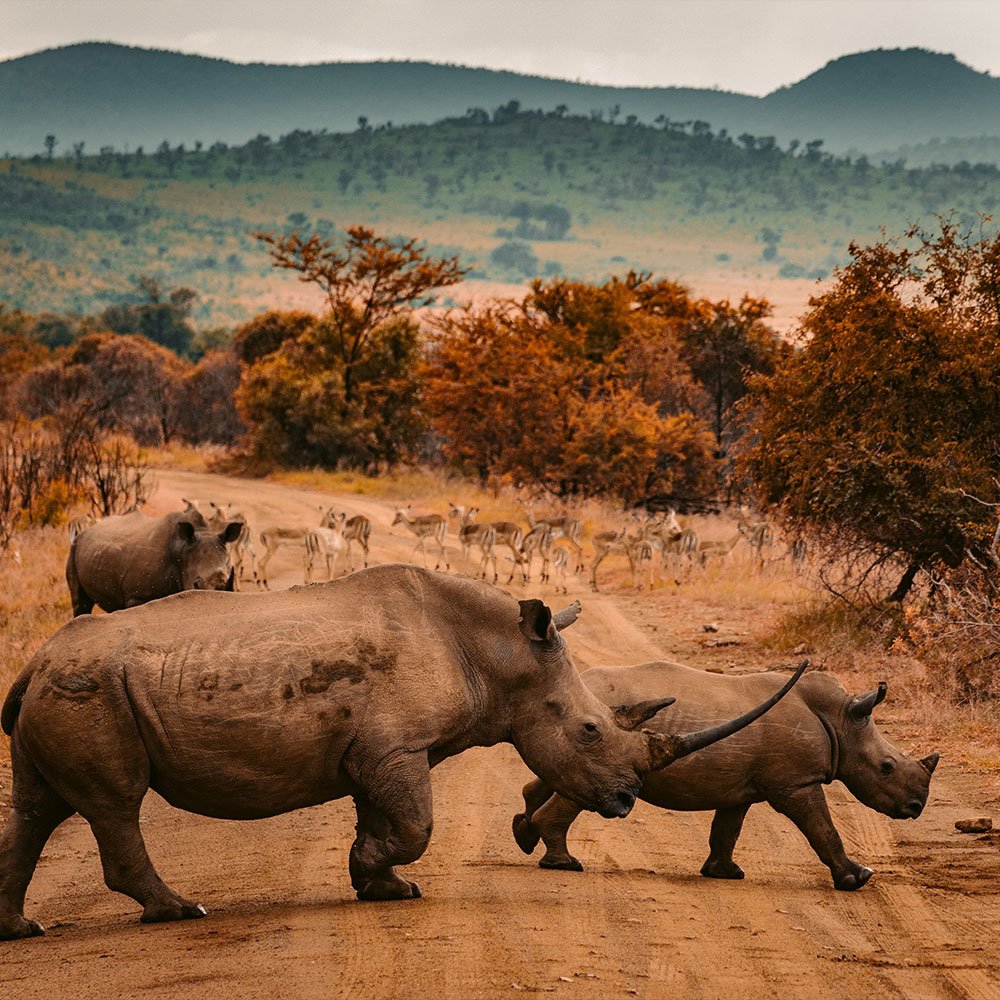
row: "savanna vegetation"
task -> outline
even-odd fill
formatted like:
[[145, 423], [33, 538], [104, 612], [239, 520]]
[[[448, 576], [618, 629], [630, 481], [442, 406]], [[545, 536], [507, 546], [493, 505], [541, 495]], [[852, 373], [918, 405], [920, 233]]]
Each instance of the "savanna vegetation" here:
[[[428, 307], [467, 273], [459, 258], [358, 225], [341, 237], [275, 232], [257, 234], [272, 263], [316, 289], [318, 311], [271, 310], [216, 336], [224, 346], [193, 358], [205, 336], [190, 323], [190, 294], [140, 279], [138, 301], [79, 320], [2, 311], [5, 431], [16, 468], [51, 468], [36, 487], [8, 493], [11, 526], [57, 521], [85, 496], [102, 512], [140, 498], [137, 486], [104, 503], [83, 472], [57, 464], [77, 426], [98, 442], [125, 441], [148, 447], [211, 443], [226, 449], [226, 468], [247, 471], [320, 468], [378, 475], [395, 468], [420, 466], [460, 474], [491, 488], [526, 488], [568, 503], [597, 497], [618, 507], [693, 508], [751, 498], [793, 538], [807, 538], [826, 589], [851, 606], [870, 609], [896, 640], [964, 650], [964, 683], [981, 692], [995, 648], [1000, 489], [996, 330], [1000, 321], [1000, 239], [986, 231], [973, 233], [952, 217], [933, 233], [912, 229], [899, 238], [850, 246], [851, 259], [803, 316], [797, 342], [789, 344], [768, 327], [769, 303], [745, 295], [738, 303], [697, 298], [679, 282], [634, 271], [596, 283], [557, 277], [533, 280], [524, 295], [459, 306]], [[924, 610], [917, 620], [884, 611], [919, 592]], [[117, 464], [142, 466], [131, 453]]]
[[158, 304], [129, 282], [132, 274], [152, 275], [162, 289], [193, 288], [191, 313], [202, 326], [232, 325], [251, 317], [262, 300], [282, 307], [308, 304], [301, 290], [263, 262], [250, 232], [312, 232], [325, 239], [342, 235], [353, 220], [391, 235], [421, 236], [430, 252], [445, 257], [460, 253], [471, 280], [516, 283], [559, 275], [595, 283], [630, 270], [679, 275], [696, 284], [704, 277], [725, 277], [727, 287], [786, 283], [803, 302], [806, 286], [847, 261], [849, 241], [876, 239], [878, 223], [900, 232], [914, 219], [953, 209], [967, 218], [995, 209], [1000, 195], [1000, 171], [988, 164], [910, 169], [901, 161], [875, 165], [862, 156], [831, 155], [817, 138], [780, 144], [772, 137], [714, 129], [704, 120], [640, 122], [611, 108], [587, 116], [569, 114], [563, 105], [549, 111], [526, 110], [513, 101], [492, 109], [470, 108], [467, 114], [430, 125], [372, 127], [363, 117], [354, 132], [337, 134], [299, 130], [277, 137], [262, 134], [238, 147], [219, 143], [94, 150], [59, 144], [56, 155], [0, 160], [0, 276], [10, 304], [30, 311], [93, 314], [115, 305]]

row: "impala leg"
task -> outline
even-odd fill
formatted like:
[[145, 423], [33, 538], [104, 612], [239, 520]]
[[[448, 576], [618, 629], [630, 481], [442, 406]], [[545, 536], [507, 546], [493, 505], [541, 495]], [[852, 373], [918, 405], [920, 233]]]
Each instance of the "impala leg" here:
[[835, 888], [848, 891], [859, 889], [864, 886], [873, 874], [872, 870], [859, 864], [848, 857], [844, 849], [843, 844], [830, 816], [825, 795], [820, 785], [811, 785], [794, 791], [779, 801], [771, 801], [772, 806], [790, 819], [806, 837], [816, 854], [829, 868], [833, 877]]
[[721, 879], [744, 879], [744, 871], [733, 861], [733, 851], [739, 837], [745, 817], [751, 804], [727, 808], [721, 808], [716, 811], [712, 824], [709, 841], [710, 853], [701, 870], [701, 874], [706, 877]]

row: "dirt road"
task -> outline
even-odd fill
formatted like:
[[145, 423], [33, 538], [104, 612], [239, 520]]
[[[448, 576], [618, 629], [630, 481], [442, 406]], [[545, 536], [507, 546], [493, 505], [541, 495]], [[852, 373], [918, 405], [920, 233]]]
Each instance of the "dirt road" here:
[[[509, 826], [528, 772], [510, 747], [471, 750], [434, 771], [435, 832], [428, 852], [413, 868], [425, 898], [407, 903], [357, 903], [347, 877], [347, 855], [353, 835], [353, 807], [347, 799], [263, 822], [217, 822], [176, 811], [150, 793], [144, 809], [144, 832], [154, 861], [170, 885], [208, 906], [208, 920], [143, 928], [133, 902], [104, 888], [93, 837], [79, 817], [64, 824], [49, 843], [29, 892], [28, 910], [50, 930], [47, 937], [0, 946], [0, 985], [12, 1000], [129, 996], [187, 998], [208, 986], [208, 995], [231, 998], [486, 998], [541, 992], [574, 998], [612, 997], [843, 1000], [856, 997], [986, 1000], [1000, 996], [1000, 852], [997, 841], [955, 834], [954, 819], [999, 812], [970, 779], [941, 761], [924, 815], [915, 822], [891, 821], [856, 804], [839, 785], [828, 790], [836, 819], [850, 854], [877, 872], [859, 894], [834, 892], [827, 873], [792, 825], [763, 805], [752, 809], [736, 854], [748, 877], [742, 882], [709, 881], [696, 874], [706, 854], [710, 814], [668, 813], [640, 803], [625, 822], [584, 814], [572, 831], [574, 850], [587, 867], [583, 874], [542, 872], [514, 846]], [[591, 595], [580, 581], [569, 593], [584, 600], [584, 614], [567, 637], [580, 666], [656, 658], [677, 623], [663, 618], [654, 634], [639, 621], [636, 600], [619, 594]], [[259, 527], [267, 520], [313, 523], [322, 495], [283, 486], [161, 471], [156, 503], [170, 508], [183, 495], [236, 501]], [[350, 496], [342, 506], [373, 518], [376, 562], [408, 558], [414, 540], [390, 524], [389, 505]], [[275, 557], [274, 587], [301, 582], [301, 558], [290, 553]], [[0, 771], [0, 798], [9, 797], [10, 771]]]

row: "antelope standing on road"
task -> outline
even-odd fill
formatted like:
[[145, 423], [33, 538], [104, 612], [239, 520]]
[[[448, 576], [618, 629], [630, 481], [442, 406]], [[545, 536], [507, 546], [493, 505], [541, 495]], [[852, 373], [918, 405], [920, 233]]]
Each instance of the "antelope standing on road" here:
[[563, 538], [576, 554], [576, 564], [574, 572], [581, 572], [584, 567], [582, 547], [580, 541], [582, 534], [582, 523], [577, 519], [571, 517], [567, 514], [544, 518], [536, 521], [533, 514], [534, 501], [527, 501], [519, 499], [517, 501], [524, 510], [529, 526], [533, 529], [542, 524], [547, 525], [551, 528], [554, 541]]
[[477, 523], [473, 520], [480, 510], [474, 507], [465, 512], [464, 507], [452, 504], [448, 517], [458, 519], [458, 534], [463, 556], [468, 561], [471, 546], [477, 546], [482, 553], [479, 575], [485, 580], [487, 563], [492, 562], [495, 584], [498, 578], [495, 550], [496, 534], [495, 530], [490, 523]]
[[314, 565], [322, 557], [325, 561], [328, 581], [334, 579], [337, 558], [346, 545], [343, 533], [347, 515], [343, 513], [336, 514], [331, 509], [324, 514], [322, 526], [308, 530], [305, 535], [304, 583], [310, 584]]
[[[258, 566], [258, 586], [269, 590], [266, 573], [268, 563], [278, 549], [283, 547], [300, 548], [305, 546], [305, 537], [309, 528], [273, 525], [260, 530], [260, 540], [265, 549], [265, 553]], [[322, 519], [320, 524], [322, 528]]]
[[751, 550], [751, 565], [756, 567], [758, 571], [762, 570], [773, 545], [774, 539], [773, 530], [768, 522], [764, 520], [752, 522], [747, 516], [745, 510], [741, 510], [738, 516], [738, 530], [746, 538]]
[[541, 559], [541, 570], [540, 579], [543, 583], [549, 580], [549, 571], [550, 555], [553, 544], [553, 530], [547, 523], [539, 523], [523, 536], [520, 553], [521, 557], [522, 572], [525, 582], [529, 582], [534, 553], [538, 553]]
[[649, 540], [641, 534], [629, 536], [624, 528], [620, 531], [609, 531], [601, 532], [594, 536], [595, 557], [591, 570], [591, 586], [595, 593], [599, 590], [596, 577], [597, 569], [603, 560], [610, 554], [621, 553], [627, 556], [631, 573], [633, 587], [638, 590], [642, 589], [640, 577], [643, 561], [649, 561], [649, 586], [653, 590], [653, 569], [652, 565], [653, 547]]
[[[411, 517], [406, 509], [396, 509], [392, 526], [402, 524], [413, 534], [418, 538], [418, 543], [414, 548], [413, 555], [419, 547], [423, 555], [424, 563], [426, 568], [426, 551], [425, 546], [428, 539], [432, 540], [438, 547], [444, 560], [446, 570], [451, 569], [444, 544], [446, 525], [446, 519], [438, 514], [421, 515], [416, 517]], [[438, 569], [441, 561], [439, 557], [434, 569]]]
[[368, 568], [369, 548], [369, 540], [371, 532], [371, 523], [365, 515], [357, 515], [347, 518], [346, 511], [338, 514], [333, 507], [325, 508], [321, 506], [320, 509], [323, 514], [322, 527], [333, 528], [339, 516], [344, 521], [340, 529], [345, 542], [348, 565], [348, 572], [353, 572], [352, 542], [358, 542], [364, 552], [364, 568]]
[[743, 536], [742, 530], [738, 530], [729, 540], [717, 541], [703, 541], [699, 542], [697, 554], [699, 565], [704, 569], [710, 560], [718, 559], [721, 563], [728, 561], [730, 554]]

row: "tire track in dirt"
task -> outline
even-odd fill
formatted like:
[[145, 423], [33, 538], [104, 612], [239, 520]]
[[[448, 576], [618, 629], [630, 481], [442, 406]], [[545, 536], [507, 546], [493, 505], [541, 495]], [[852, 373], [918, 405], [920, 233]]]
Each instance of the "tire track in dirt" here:
[[[573, 848], [588, 867], [585, 873], [542, 872], [513, 843], [509, 825], [529, 773], [510, 747], [471, 750], [434, 771], [435, 830], [428, 853], [409, 869], [426, 897], [410, 903], [357, 904], [346, 871], [354, 817], [349, 799], [254, 823], [225, 823], [177, 812], [151, 794], [143, 809], [143, 829], [155, 861], [167, 880], [209, 907], [208, 921], [140, 927], [135, 906], [104, 889], [93, 839], [83, 821], [72, 819], [52, 838], [29, 894], [29, 908], [52, 932], [46, 938], [0, 946], [0, 979], [17, 1000], [51, 996], [54, 981], [68, 997], [102, 997], [128, 991], [155, 998], [185, 998], [199, 985], [226, 997], [484, 998], [542, 992], [575, 999], [619, 996], [805, 1000], [881, 995], [887, 999], [989, 1000], [1000, 995], [1000, 910], [994, 890], [1000, 878], [1000, 855], [994, 843], [955, 839], [952, 818], [978, 812], [976, 783], [941, 764], [928, 809], [917, 823], [895, 823], [858, 805], [838, 785], [829, 789], [832, 810], [850, 852], [876, 869], [876, 876], [860, 894], [839, 894], [797, 830], [765, 805], [752, 808], [737, 851], [748, 878], [743, 882], [715, 882], [696, 874], [707, 852], [709, 814], [672, 813], [641, 804], [628, 821], [606, 821], [586, 813], [572, 829]], [[545, 595], [554, 606], [581, 596], [585, 611], [567, 638], [580, 667], [662, 657], [631, 594], [592, 594], [577, 580], [566, 599]], [[156, 504], [174, 508], [182, 495], [236, 502], [258, 525], [262, 518], [314, 524], [323, 494], [264, 482], [160, 471]], [[413, 537], [388, 528], [393, 514], [388, 503], [352, 496], [335, 498], [338, 507], [373, 518], [373, 563], [409, 558]], [[281, 552], [272, 562], [274, 587], [301, 583], [301, 557]], [[658, 624], [658, 641], [692, 624], [668, 610]], [[538, 587], [513, 587], [513, 594], [539, 595]]]

